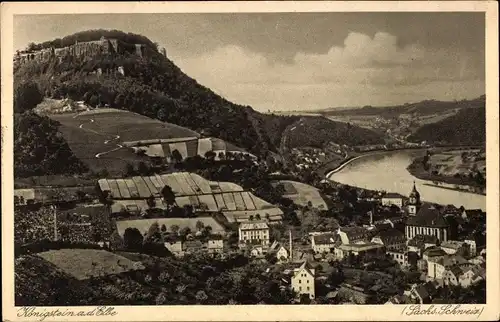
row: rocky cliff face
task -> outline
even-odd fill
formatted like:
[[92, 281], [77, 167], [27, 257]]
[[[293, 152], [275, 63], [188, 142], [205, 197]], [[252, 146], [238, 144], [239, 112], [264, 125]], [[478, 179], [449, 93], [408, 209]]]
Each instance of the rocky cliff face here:
[[[155, 51], [143, 44], [132, 44], [126, 43], [117, 39], [110, 39], [103, 37], [99, 41], [77, 42], [70, 46], [59, 48], [48, 48], [36, 51], [22, 52], [17, 53], [14, 57], [14, 62], [21, 64], [30, 61], [34, 61], [41, 62], [46, 61], [54, 57], [60, 60], [65, 57], [69, 56], [80, 57], [91, 57], [100, 54], [121, 54], [128, 52], [136, 55], [140, 57], [147, 57], [154, 54]], [[166, 56], [166, 51], [164, 47], [161, 50], [162, 55]]]

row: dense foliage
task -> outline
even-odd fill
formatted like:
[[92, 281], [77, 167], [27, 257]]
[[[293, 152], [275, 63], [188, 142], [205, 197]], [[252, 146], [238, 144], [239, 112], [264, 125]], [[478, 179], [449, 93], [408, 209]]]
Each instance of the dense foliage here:
[[437, 143], [463, 145], [484, 144], [486, 140], [486, 123], [485, 106], [477, 108], [468, 108], [460, 110], [457, 114], [435, 123], [427, 124], [418, 129], [415, 133], [410, 136], [408, 140], [417, 142], [426, 141], [429, 143]]
[[372, 130], [361, 128], [347, 123], [337, 122], [321, 117], [305, 117], [295, 125], [295, 129], [287, 132], [288, 137], [287, 144], [289, 148], [308, 146], [313, 147], [322, 148], [330, 142], [342, 145], [347, 145], [351, 146], [377, 144], [383, 144], [384, 140], [382, 135]]
[[[143, 263], [146, 270], [105, 277], [95, 278], [83, 281], [77, 281], [67, 275], [63, 276], [51, 265], [35, 256], [22, 257], [16, 260], [16, 305], [94, 305], [98, 304], [131, 305], [156, 305], [205, 304], [209, 305], [226, 304], [286, 304], [291, 302], [293, 295], [292, 291], [280, 289], [281, 279], [279, 273], [265, 272], [267, 265], [260, 263], [249, 263], [248, 259], [241, 255], [232, 255], [224, 259], [198, 255], [180, 259], [170, 257], [160, 258], [124, 252], [122, 255]], [[44, 272], [43, 276], [30, 274], [35, 271]]]
[[16, 114], [14, 118], [14, 171], [16, 177], [23, 177], [39, 175], [56, 174], [66, 174], [79, 173], [86, 170], [85, 166], [75, 157], [67, 144], [58, 131], [56, 123], [48, 118], [39, 116], [31, 112], [27, 112], [22, 114]]

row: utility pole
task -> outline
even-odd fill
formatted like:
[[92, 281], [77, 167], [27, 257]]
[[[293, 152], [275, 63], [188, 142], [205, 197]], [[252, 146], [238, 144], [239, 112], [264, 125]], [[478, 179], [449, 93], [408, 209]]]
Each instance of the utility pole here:
[[56, 207], [57, 206], [53, 205], [51, 207], [53, 211], [54, 229], [54, 240], [57, 241], [58, 239], [57, 221], [57, 216]]

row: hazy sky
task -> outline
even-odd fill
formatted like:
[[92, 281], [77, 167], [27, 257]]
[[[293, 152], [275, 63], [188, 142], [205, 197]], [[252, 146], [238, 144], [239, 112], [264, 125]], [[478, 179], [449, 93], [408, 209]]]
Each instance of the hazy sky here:
[[14, 49], [22, 49], [30, 42], [42, 42], [83, 30], [103, 28], [114, 29], [141, 34], [167, 48], [168, 57], [190, 76], [233, 102], [251, 106], [258, 110], [282, 110], [313, 109], [342, 106], [387, 105], [431, 99], [448, 100], [476, 97], [485, 93], [485, 46], [484, 13], [256, 13], [252, 14], [146, 14], [56, 15], [18, 16], [14, 19]]

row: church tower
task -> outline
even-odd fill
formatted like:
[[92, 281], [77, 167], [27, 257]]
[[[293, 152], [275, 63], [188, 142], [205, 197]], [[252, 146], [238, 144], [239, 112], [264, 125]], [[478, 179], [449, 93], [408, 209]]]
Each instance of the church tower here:
[[420, 208], [421, 204], [420, 197], [420, 195], [416, 188], [415, 181], [413, 187], [413, 188], [409, 196], [408, 208], [408, 212], [410, 216], [415, 216]]

